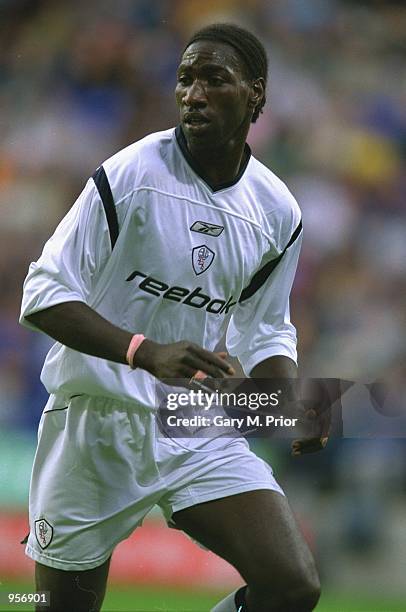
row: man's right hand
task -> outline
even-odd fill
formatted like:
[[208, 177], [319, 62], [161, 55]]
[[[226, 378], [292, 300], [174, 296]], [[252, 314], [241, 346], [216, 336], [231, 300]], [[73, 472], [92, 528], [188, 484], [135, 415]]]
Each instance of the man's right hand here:
[[200, 370], [212, 378], [221, 378], [234, 375], [234, 369], [219, 353], [215, 353], [204, 349], [198, 345], [187, 341], [182, 341], [169, 344], [160, 344], [146, 338], [136, 352], [134, 358], [134, 366], [139, 367], [148, 371], [154, 376], [159, 379], [185, 378], [190, 379]]

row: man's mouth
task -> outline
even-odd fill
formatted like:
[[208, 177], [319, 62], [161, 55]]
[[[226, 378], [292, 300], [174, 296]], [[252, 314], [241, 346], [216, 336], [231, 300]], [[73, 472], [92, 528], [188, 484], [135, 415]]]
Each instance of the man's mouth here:
[[198, 126], [203, 125], [209, 123], [209, 120], [203, 115], [199, 113], [186, 113], [184, 116], [184, 123], [191, 126]]

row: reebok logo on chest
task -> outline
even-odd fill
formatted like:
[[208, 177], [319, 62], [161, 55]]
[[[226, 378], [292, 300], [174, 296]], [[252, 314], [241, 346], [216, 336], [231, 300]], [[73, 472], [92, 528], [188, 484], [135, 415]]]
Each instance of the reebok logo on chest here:
[[200, 309], [205, 308], [209, 313], [218, 314], [228, 314], [229, 310], [237, 303], [232, 296], [225, 299], [214, 298], [202, 292], [202, 287], [197, 287], [194, 289], [190, 289], [179, 286], [171, 286], [155, 278], [136, 270], [129, 275], [125, 282], [131, 282], [140, 277], [144, 279], [138, 284], [138, 288], [151, 295], [183, 304], [187, 306]]

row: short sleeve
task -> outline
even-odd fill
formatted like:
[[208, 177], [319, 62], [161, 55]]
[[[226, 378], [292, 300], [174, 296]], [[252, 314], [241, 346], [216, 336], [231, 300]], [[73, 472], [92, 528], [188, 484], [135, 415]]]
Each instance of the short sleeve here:
[[84, 189], [70, 210], [57, 227], [53, 235], [46, 243], [38, 261], [31, 263], [28, 274], [24, 283], [20, 323], [32, 329], [37, 329], [25, 318], [29, 315], [57, 304], [72, 301], [88, 302], [96, 282], [111, 252], [111, 246], [108, 222], [100, 196], [93, 179], [89, 179]]
[[290, 320], [289, 298], [297, 267], [302, 239], [302, 227], [300, 222], [285, 248], [278, 257], [262, 265], [253, 278], [249, 286], [244, 290], [231, 318], [228, 327], [226, 339], [227, 349], [231, 355], [238, 358], [246, 375], [249, 375], [254, 367], [266, 359], [273, 356], [287, 356], [297, 363], [296, 330]]

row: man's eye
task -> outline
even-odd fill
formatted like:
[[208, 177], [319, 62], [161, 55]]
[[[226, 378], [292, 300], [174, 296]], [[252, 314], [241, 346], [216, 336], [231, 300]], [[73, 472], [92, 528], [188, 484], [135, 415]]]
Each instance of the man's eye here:
[[211, 85], [218, 86], [223, 84], [224, 82], [222, 78], [213, 76], [208, 79], [209, 84]]
[[182, 85], [187, 85], [189, 83], [190, 79], [190, 78], [184, 75], [178, 77], [178, 83]]

